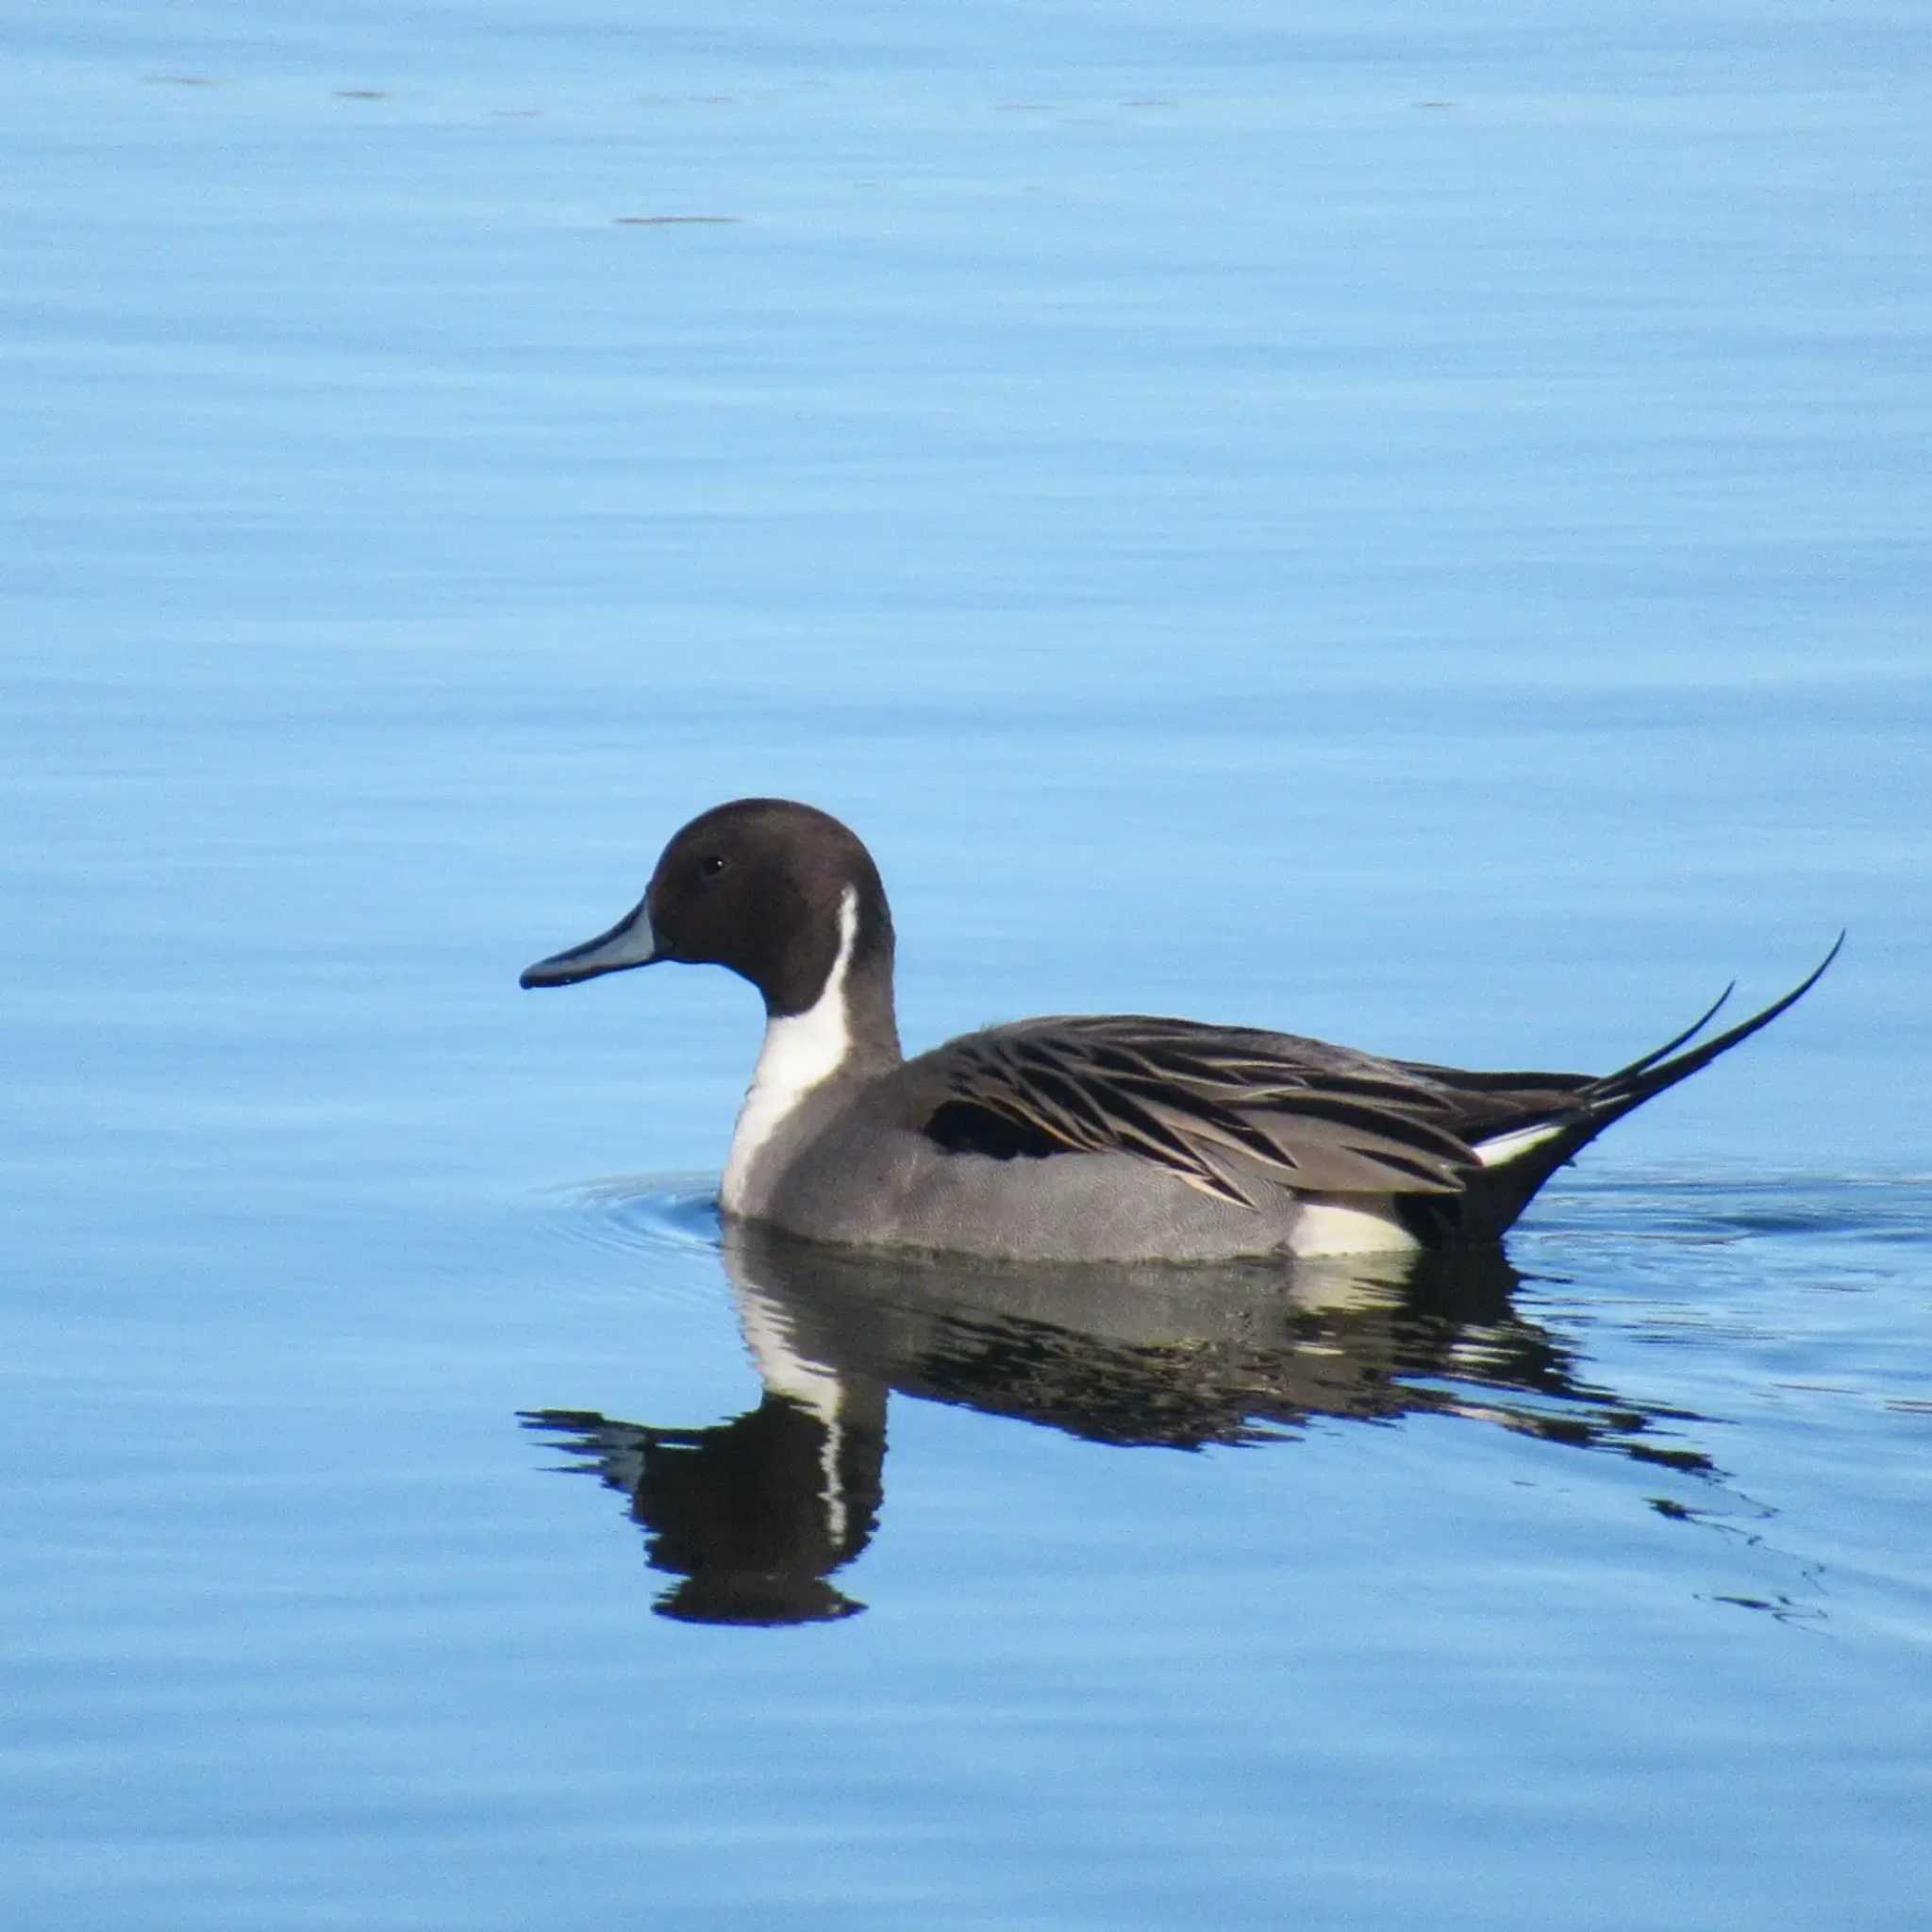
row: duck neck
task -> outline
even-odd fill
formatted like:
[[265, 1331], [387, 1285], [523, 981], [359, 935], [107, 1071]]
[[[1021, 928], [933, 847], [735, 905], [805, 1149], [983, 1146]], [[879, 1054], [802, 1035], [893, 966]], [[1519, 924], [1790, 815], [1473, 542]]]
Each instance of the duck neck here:
[[841, 900], [835, 954], [814, 1000], [802, 1009], [784, 1010], [768, 994], [766, 1037], [753, 1082], [754, 1092], [766, 1088], [787, 1107], [806, 1091], [831, 1077], [867, 1077], [900, 1064], [902, 1057], [894, 1012], [892, 983], [893, 936], [882, 898], [863, 904], [858, 888], [847, 886]]
[[811, 1083], [834, 1075], [872, 1075], [899, 1064], [902, 1058], [893, 1001], [894, 932], [882, 893], [861, 894], [858, 886], [846, 886], [840, 904], [837, 951], [816, 1002], [805, 1012], [784, 1015], [768, 1010], [768, 1046], [776, 1036], [787, 1039], [790, 1056], [803, 1072], [810, 1061]]
[[[898, 1066], [903, 1057], [896, 1021], [894, 996], [894, 937], [890, 915], [882, 896], [871, 907], [861, 908], [850, 888], [841, 908], [841, 943], [839, 966], [848, 1043], [845, 1069], [869, 1075]], [[848, 916], [853, 932], [849, 945], [844, 939]]]
[[900, 1064], [902, 1057], [895, 1024], [891, 985], [891, 935], [889, 915], [867, 934], [856, 890], [848, 887], [841, 902], [838, 945], [833, 963], [813, 1004], [802, 1010], [782, 1011], [768, 997], [766, 1036], [738, 1121], [723, 1183], [722, 1204], [732, 1212], [753, 1211], [754, 1172], [761, 1153], [808, 1094], [828, 1082], [868, 1078]]

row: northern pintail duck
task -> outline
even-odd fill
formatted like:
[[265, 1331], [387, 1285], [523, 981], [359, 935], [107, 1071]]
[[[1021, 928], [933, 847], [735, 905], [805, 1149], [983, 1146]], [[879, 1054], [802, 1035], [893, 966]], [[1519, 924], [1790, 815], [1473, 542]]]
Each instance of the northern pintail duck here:
[[1141, 1016], [1044, 1017], [993, 1026], [905, 1059], [893, 1013], [893, 925], [880, 874], [863, 843], [840, 821], [801, 803], [748, 798], [706, 811], [671, 839], [639, 904], [608, 932], [528, 967], [524, 988], [557, 987], [664, 960], [725, 965], [759, 990], [768, 1014], [764, 1041], [736, 1126], [720, 1194], [723, 1211], [812, 1240], [1041, 1260], [1197, 1260], [1447, 1246], [1499, 1238], [1552, 1174], [1612, 1122], [1768, 1024], [1813, 986], [1843, 941], [1791, 992], [1734, 1028], [1690, 1048], [1727, 993], [1686, 1032], [1610, 1074], [1471, 1072], [1388, 1058], [1273, 1031]]

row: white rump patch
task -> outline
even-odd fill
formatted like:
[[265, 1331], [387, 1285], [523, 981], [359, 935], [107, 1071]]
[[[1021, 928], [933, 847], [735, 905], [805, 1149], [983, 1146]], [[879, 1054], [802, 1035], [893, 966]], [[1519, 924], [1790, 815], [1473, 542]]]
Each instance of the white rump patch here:
[[1420, 1244], [1395, 1215], [1391, 1199], [1385, 1196], [1362, 1196], [1352, 1204], [1338, 1198], [1303, 1198], [1290, 1237], [1289, 1249], [1293, 1256], [1307, 1257], [1355, 1254], [1417, 1251]]
[[721, 1189], [721, 1203], [727, 1211], [741, 1211], [750, 1172], [758, 1153], [806, 1093], [839, 1069], [848, 1056], [851, 1041], [845, 983], [855, 942], [858, 921], [857, 891], [848, 885], [840, 907], [840, 943], [832, 968], [818, 1000], [805, 1013], [771, 1018], [747, 1092], [739, 1113]]
[[1475, 1143], [1474, 1149], [1481, 1165], [1487, 1168], [1503, 1165], [1554, 1138], [1563, 1130], [1565, 1123], [1544, 1123], [1506, 1133]]

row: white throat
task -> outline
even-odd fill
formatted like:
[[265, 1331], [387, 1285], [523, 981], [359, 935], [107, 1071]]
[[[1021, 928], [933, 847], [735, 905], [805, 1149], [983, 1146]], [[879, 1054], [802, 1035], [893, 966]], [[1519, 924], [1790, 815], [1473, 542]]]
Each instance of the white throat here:
[[772, 1017], [737, 1123], [723, 1180], [720, 1202], [728, 1212], [746, 1212], [748, 1185], [758, 1156], [805, 1095], [845, 1062], [851, 1043], [846, 981], [858, 929], [857, 889], [848, 885], [840, 903], [838, 953], [822, 992], [811, 1008], [800, 1014]]

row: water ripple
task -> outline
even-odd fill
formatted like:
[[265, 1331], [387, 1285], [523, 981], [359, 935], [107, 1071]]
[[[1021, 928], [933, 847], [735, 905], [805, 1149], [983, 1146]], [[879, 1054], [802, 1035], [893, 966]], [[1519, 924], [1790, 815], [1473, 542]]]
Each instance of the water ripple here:
[[1540, 1203], [1522, 1235], [1535, 1239], [1558, 1234], [1724, 1244], [1762, 1238], [1813, 1238], [1823, 1236], [1924, 1248], [1932, 1224], [1932, 1177], [1911, 1174], [1857, 1176], [1802, 1174], [1741, 1177], [1643, 1176], [1569, 1187]]
[[593, 1182], [568, 1184], [545, 1191], [544, 1223], [563, 1240], [625, 1257], [631, 1262], [679, 1262], [685, 1266], [636, 1268], [636, 1276], [657, 1291], [714, 1298], [716, 1291], [714, 1269], [689, 1266], [700, 1258], [714, 1262], [721, 1241], [715, 1176], [687, 1174], [612, 1176]]

